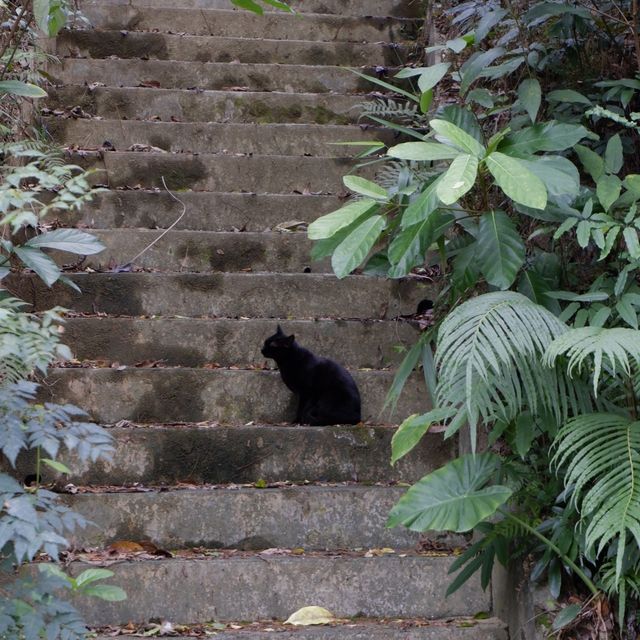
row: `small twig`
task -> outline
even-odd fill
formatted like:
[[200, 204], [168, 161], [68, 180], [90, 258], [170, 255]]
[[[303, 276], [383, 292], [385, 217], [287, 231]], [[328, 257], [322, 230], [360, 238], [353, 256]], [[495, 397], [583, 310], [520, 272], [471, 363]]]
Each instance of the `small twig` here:
[[631, 29], [635, 47], [636, 55], [636, 66], [640, 71], [640, 38], [638, 34], [638, 0], [632, 0], [632, 20]]
[[183, 211], [176, 220], [146, 247], [126, 264], [132, 264], [152, 247], [176, 226], [185, 215], [187, 208], [186, 204], [174, 195], [168, 188], [165, 181], [164, 176], [161, 177], [164, 188], [171, 197], [183, 206]]

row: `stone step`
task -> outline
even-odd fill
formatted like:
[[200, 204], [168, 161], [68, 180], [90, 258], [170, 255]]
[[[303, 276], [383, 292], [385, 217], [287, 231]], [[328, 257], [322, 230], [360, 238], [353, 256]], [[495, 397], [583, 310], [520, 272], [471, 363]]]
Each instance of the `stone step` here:
[[76, 84], [50, 89], [47, 102], [51, 107], [70, 110], [78, 105], [86, 114], [106, 118], [117, 118], [133, 120], [144, 119], [158, 119], [165, 121], [260, 123], [295, 123], [344, 124], [356, 121], [360, 111], [357, 107], [366, 100], [366, 96], [354, 95], [276, 92], [210, 91], [146, 88], [84, 87]]
[[285, 124], [183, 123], [148, 121], [129, 121], [62, 118], [48, 118], [44, 123], [47, 130], [55, 140], [65, 145], [86, 149], [100, 148], [106, 140], [118, 151], [125, 151], [135, 144], [150, 146], [169, 152], [246, 154], [288, 156], [344, 157], [363, 148], [336, 143], [355, 141], [382, 141], [389, 145], [394, 144], [393, 132], [365, 126]]
[[[181, 549], [195, 547], [258, 550], [274, 548], [301, 548], [307, 550], [374, 548], [388, 547], [395, 549], [412, 548], [419, 540], [419, 535], [404, 528], [387, 529], [385, 525], [389, 512], [407, 489], [399, 487], [346, 486], [295, 486], [274, 489], [224, 488], [115, 493], [94, 493], [63, 496], [63, 502], [92, 522], [86, 529], [78, 529], [69, 538], [73, 548], [104, 547], [116, 541], [138, 541], [149, 540], [162, 549]], [[464, 542], [464, 537], [433, 533], [430, 537], [443, 545]]]
[[70, 30], [61, 32], [56, 41], [58, 57], [87, 58], [108, 58], [112, 56], [125, 59], [130, 58], [227, 63], [260, 63], [354, 66], [377, 65], [398, 66], [406, 59], [407, 47], [400, 44], [336, 42], [310, 42], [306, 40], [286, 40], [233, 37], [179, 35], [155, 32], [87, 30]]
[[[266, 360], [259, 350], [262, 341], [275, 331], [276, 321], [263, 319], [242, 320], [228, 319], [162, 318], [150, 319], [97, 317], [93, 318], [68, 318], [62, 340], [71, 346], [75, 357], [81, 360], [104, 360], [130, 366], [148, 360], [160, 360], [168, 366], [200, 367], [215, 362], [223, 367], [237, 365], [262, 365]], [[404, 351], [413, 345], [418, 335], [417, 331], [406, 322], [356, 321], [324, 320], [320, 321], [286, 320], [280, 323], [287, 334], [294, 333], [298, 342], [317, 353], [337, 360], [345, 366], [355, 368], [381, 368], [398, 363], [404, 356]]]
[[[155, 188], [167, 188], [175, 192], [190, 189], [202, 191], [273, 193], [304, 193], [329, 194], [344, 190], [341, 178], [353, 168], [353, 160], [349, 158], [328, 158], [285, 156], [249, 156], [198, 154], [117, 152], [86, 152], [69, 154], [70, 161], [87, 169], [98, 170], [90, 178], [93, 184], [106, 185], [112, 189], [131, 187], [148, 189]], [[359, 174], [371, 177], [373, 170], [369, 167]]]
[[[252, 232], [265, 230], [295, 222], [311, 222], [320, 216], [338, 209], [345, 204], [345, 200], [334, 196], [320, 196], [296, 194], [266, 194], [199, 192], [180, 192], [179, 198], [187, 208], [187, 214], [180, 219], [174, 228], [180, 230], [230, 231], [238, 230]], [[176, 222], [182, 212], [182, 207], [165, 189], [155, 191], [133, 190], [117, 190], [100, 192], [96, 194], [91, 204], [84, 206], [80, 212], [58, 212], [58, 219], [67, 225], [87, 227], [97, 229], [130, 228], [167, 228]]]
[[[216, 631], [214, 640], [271, 640], [274, 636], [274, 627], [277, 627], [277, 640], [397, 640], [401, 638], [405, 640], [508, 640], [509, 636], [506, 626], [501, 620], [494, 618], [479, 620], [471, 618], [449, 618], [445, 620], [378, 620], [348, 619], [330, 626], [304, 627], [296, 627], [291, 630], [281, 629], [271, 621], [258, 625], [250, 623], [244, 625], [234, 624], [239, 630]], [[110, 640], [113, 636], [99, 635], [95, 640]], [[171, 636], [176, 640], [191, 640], [185, 636]]]
[[[270, 232], [245, 232], [171, 231], [164, 234], [160, 231], [122, 229], [118, 230], [97, 230], [92, 233], [107, 247], [99, 254], [87, 257], [82, 266], [102, 270], [130, 265], [150, 270], [168, 272], [242, 272], [331, 273], [330, 260], [312, 261], [310, 257], [312, 242], [302, 233]], [[52, 257], [60, 264], [69, 264], [77, 261], [77, 255], [56, 251]], [[150, 247], [153, 242], [162, 235], [161, 239]]]
[[[217, 421], [226, 424], [243, 424], [249, 422], [277, 424], [294, 420], [297, 402], [292, 393], [285, 387], [278, 372], [262, 370], [169, 368], [65, 368], [50, 370], [42, 393], [43, 399], [82, 406], [96, 422], [111, 424], [124, 420], [144, 423]], [[383, 410], [384, 400], [394, 376], [393, 371], [351, 370], [359, 389], [362, 400], [362, 419], [379, 423], [392, 417], [389, 410]], [[428, 409], [424, 382], [416, 376], [407, 381], [394, 416], [401, 419], [413, 413], [422, 413]]]
[[[241, 90], [260, 92], [281, 91], [291, 93], [361, 93], [371, 90], [371, 83], [342, 67], [336, 66], [281, 65], [252, 63], [212, 63], [163, 60], [64, 58], [59, 65], [49, 71], [55, 85], [100, 83], [110, 87], [147, 87], [168, 89]], [[360, 69], [365, 73], [375, 73], [366, 67]]]
[[36, 277], [6, 278], [3, 283], [38, 311], [58, 305], [85, 313], [106, 313], [112, 315], [140, 316], [155, 315], [215, 317], [306, 318], [339, 318], [390, 319], [402, 314], [413, 314], [422, 298], [435, 299], [437, 285], [408, 279], [391, 281], [365, 276], [351, 276], [339, 281], [332, 275], [310, 274], [173, 274], [151, 273], [66, 273], [68, 277], [79, 286], [82, 292], [78, 293], [61, 284], [49, 289]]
[[[442, 434], [428, 433], [412, 451], [391, 468], [391, 439], [396, 429], [385, 426], [338, 426], [328, 427], [255, 425], [230, 427], [210, 425], [180, 424], [176, 425], [119, 426], [108, 428], [114, 439], [115, 452], [112, 459], [94, 462], [64, 459], [73, 472], [63, 480], [80, 485], [174, 485], [178, 483], [213, 484], [293, 481], [359, 482], [368, 483], [382, 481], [412, 483], [443, 465], [457, 453], [456, 439], [443, 440]], [[33, 472], [33, 462], [22, 456], [18, 460], [18, 477], [23, 478]], [[45, 470], [47, 482], [54, 479], [50, 470]]]
[[[283, 620], [299, 608], [312, 604], [325, 607], [340, 618], [359, 616], [402, 618], [418, 616], [433, 618], [468, 615], [491, 609], [490, 594], [481, 590], [477, 574], [451, 596], [445, 599], [445, 591], [452, 578], [448, 574], [453, 558], [420, 556], [367, 558], [346, 556], [268, 557], [262, 556], [227, 558], [145, 560], [112, 564], [109, 568], [116, 574], [109, 582], [120, 586], [129, 594], [126, 600], [114, 603], [85, 598], [75, 602], [88, 625], [100, 625], [136, 622], [157, 618], [178, 623], [215, 620], [250, 620], [274, 618]], [[71, 573], [78, 573], [94, 565], [72, 563]]]
[[[407, 17], [420, 15], [420, 3], [413, 0], [290, 0], [288, 4], [298, 13], [332, 14], [358, 16], [390, 16]], [[167, 8], [175, 7], [175, 0], [85, 0], [79, 4], [83, 8], [94, 6], [132, 5], [136, 7]], [[181, 0], [180, 6], [185, 9], [191, 8], [212, 9], [235, 9], [229, 0]]]
[[319, 41], [368, 42], [396, 42], [414, 38], [420, 24], [420, 20], [399, 18], [316, 14], [290, 14], [282, 12], [266, 12], [262, 17], [246, 11], [195, 8], [191, 9], [177, 8], [136, 7], [129, 5], [110, 5], [98, 2], [84, 7], [83, 12], [95, 27], [106, 30], [150, 31], [209, 36]]

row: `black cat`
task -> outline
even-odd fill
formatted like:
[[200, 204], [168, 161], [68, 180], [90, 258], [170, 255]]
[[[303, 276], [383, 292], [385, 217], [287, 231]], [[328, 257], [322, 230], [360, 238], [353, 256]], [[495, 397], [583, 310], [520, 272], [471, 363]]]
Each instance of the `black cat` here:
[[330, 359], [319, 357], [296, 343], [294, 335], [286, 336], [278, 324], [277, 333], [266, 339], [261, 351], [264, 356], [275, 360], [279, 368], [284, 383], [290, 390], [299, 395], [299, 404], [296, 419], [296, 423], [316, 426], [343, 424], [358, 424], [361, 420], [361, 404], [359, 392], [355, 382], [345, 368]]

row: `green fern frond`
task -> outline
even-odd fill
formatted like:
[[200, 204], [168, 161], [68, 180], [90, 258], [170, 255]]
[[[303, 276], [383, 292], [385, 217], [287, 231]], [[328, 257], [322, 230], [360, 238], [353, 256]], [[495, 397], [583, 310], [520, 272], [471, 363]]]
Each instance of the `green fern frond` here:
[[568, 358], [567, 369], [569, 376], [573, 376], [574, 371], [580, 373], [588, 362], [589, 368], [593, 367], [593, 386], [596, 397], [603, 366], [607, 367], [614, 376], [620, 370], [629, 378], [632, 374], [632, 368], [640, 366], [640, 331], [628, 328], [617, 328], [609, 329], [597, 327], [585, 327], [576, 329], [571, 329], [553, 341], [547, 350], [544, 359], [548, 366], [553, 366], [561, 355]]
[[616, 580], [621, 576], [627, 533], [631, 534], [640, 546], [640, 422], [626, 417], [609, 413], [595, 413], [576, 417], [561, 428], [553, 445], [555, 451], [551, 465], [565, 473], [565, 485], [574, 487], [572, 500], [587, 523], [585, 538], [588, 550], [597, 548], [596, 554], [600, 554], [607, 544], [617, 537]]
[[471, 428], [473, 446], [477, 422], [481, 419], [488, 424], [498, 420], [511, 421], [526, 408], [533, 414], [543, 410], [551, 412], [560, 425], [565, 420], [574, 394], [560, 371], [542, 365], [542, 356], [553, 340], [567, 331], [567, 327], [546, 309], [520, 294], [513, 292], [497, 292], [479, 296], [462, 304], [445, 319], [439, 330], [436, 357], [438, 384], [436, 391], [436, 406], [443, 408], [453, 406], [459, 410], [452, 422], [461, 422], [465, 413]]

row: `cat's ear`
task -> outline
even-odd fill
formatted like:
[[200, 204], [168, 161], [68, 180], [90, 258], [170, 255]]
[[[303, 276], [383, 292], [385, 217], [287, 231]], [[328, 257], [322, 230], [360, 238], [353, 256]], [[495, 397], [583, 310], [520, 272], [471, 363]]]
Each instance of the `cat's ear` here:
[[295, 339], [295, 335], [291, 334], [293, 335], [287, 336], [284, 340], [284, 342], [287, 347], [291, 347], [293, 344]]
[[283, 332], [281, 327], [278, 323], [277, 328], [276, 335], [284, 335], [284, 332]]

